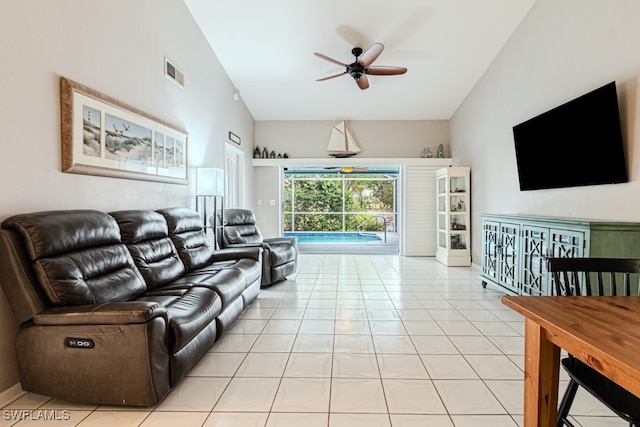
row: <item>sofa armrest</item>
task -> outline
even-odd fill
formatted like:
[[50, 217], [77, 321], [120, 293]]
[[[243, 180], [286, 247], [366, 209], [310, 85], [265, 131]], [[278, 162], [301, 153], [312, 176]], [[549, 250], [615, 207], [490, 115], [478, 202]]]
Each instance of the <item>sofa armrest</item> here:
[[256, 242], [254, 243], [231, 243], [226, 245], [224, 249], [249, 248], [261, 248], [266, 246], [263, 242]]
[[236, 260], [243, 258], [248, 258], [253, 259], [256, 261], [260, 261], [262, 252], [262, 244], [239, 244], [224, 249], [220, 249], [213, 251], [212, 261], [214, 262]]
[[264, 239], [264, 243], [271, 245], [275, 245], [284, 244], [293, 245], [297, 244], [297, 237], [273, 237], [275, 238], [270, 238]]
[[168, 322], [167, 312], [165, 307], [155, 302], [139, 301], [132, 301], [128, 302], [119, 302], [89, 305], [50, 308], [41, 312], [34, 317], [34, 323], [41, 326], [78, 325], [99, 325], [141, 324], [157, 317], [162, 317]]

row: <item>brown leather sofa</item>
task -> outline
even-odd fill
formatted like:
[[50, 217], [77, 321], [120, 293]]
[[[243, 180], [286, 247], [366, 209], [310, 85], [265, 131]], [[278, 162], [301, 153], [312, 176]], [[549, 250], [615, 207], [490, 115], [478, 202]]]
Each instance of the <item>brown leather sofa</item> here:
[[257, 296], [261, 281], [261, 248], [211, 250], [198, 213], [189, 209], [172, 208], [158, 211], [135, 210], [106, 213], [88, 210], [51, 211], [17, 215], [3, 221], [0, 231], [0, 281], [20, 328], [15, 339], [21, 385], [24, 390], [77, 402], [140, 406], [151, 406], [161, 401]]

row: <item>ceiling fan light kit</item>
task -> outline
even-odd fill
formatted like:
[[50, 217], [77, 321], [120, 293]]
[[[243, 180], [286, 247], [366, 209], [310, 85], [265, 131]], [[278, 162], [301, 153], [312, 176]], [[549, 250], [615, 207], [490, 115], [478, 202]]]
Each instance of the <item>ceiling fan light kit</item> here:
[[369, 87], [369, 83], [367, 75], [397, 75], [406, 73], [408, 68], [391, 66], [371, 66], [373, 62], [377, 59], [384, 49], [383, 43], [375, 43], [363, 53], [363, 49], [359, 47], [354, 47], [351, 52], [356, 58], [354, 62], [350, 64], [346, 64], [317, 52], [313, 54], [329, 62], [345, 67], [345, 71], [341, 73], [318, 79], [316, 81], [323, 81], [348, 74], [354, 79], [361, 90], [365, 90]]

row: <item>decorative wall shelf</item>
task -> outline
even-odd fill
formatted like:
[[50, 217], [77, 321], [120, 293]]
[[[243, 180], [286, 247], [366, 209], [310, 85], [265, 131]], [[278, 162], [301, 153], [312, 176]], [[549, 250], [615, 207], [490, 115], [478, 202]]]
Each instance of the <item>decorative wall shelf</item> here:
[[253, 159], [253, 166], [282, 166], [286, 167], [299, 166], [375, 166], [381, 165], [386, 166], [403, 165], [418, 166], [441, 167], [451, 166], [452, 162], [452, 158], [367, 158], [361, 157], [339, 158], [325, 157], [327, 158], [305, 158]]

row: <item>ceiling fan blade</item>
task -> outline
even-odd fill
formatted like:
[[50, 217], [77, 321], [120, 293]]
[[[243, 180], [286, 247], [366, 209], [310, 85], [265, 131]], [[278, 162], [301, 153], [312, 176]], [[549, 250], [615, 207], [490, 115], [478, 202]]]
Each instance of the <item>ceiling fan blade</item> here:
[[362, 74], [356, 81], [356, 82], [358, 86], [361, 90], [365, 90], [365, 89], [369, 88], [369, 82], [367, 76], [364, 74]]
[[394, 75], [403, 74], [407, 72], [407, 68], [402, 67], [386, 66], [374, 66], [366, 69], [366, 73], [372, 75]]
[[378, 57], [382, 52], [384, 48], [384, 45], [380, 43], [375, 43], [365, 52], [358, 58], [358, 62], [365, 67], [369, 67]]
[[314, 55], [325, 60], [340, 66], [346, 67], [346, 64], [343, 63], [327, 56], [317, 52], [314, 52]]
[[333, 75], [326, 77], [315, 80], [317, 81], [323, 81], [338, 77], [343, 75], [347, 73], [346, 71], [335, 75]]

